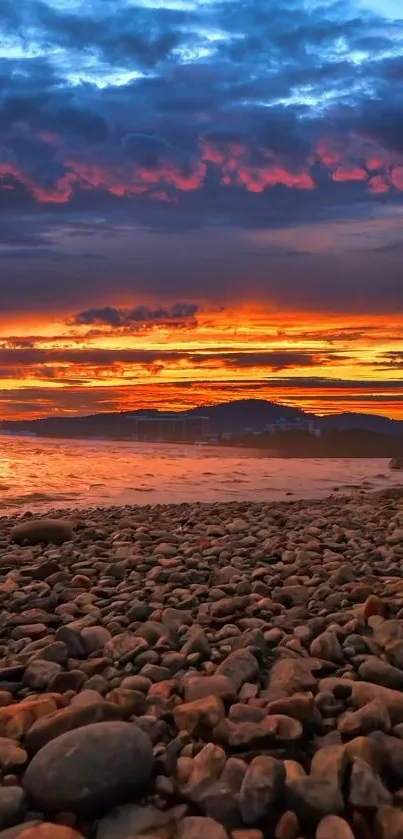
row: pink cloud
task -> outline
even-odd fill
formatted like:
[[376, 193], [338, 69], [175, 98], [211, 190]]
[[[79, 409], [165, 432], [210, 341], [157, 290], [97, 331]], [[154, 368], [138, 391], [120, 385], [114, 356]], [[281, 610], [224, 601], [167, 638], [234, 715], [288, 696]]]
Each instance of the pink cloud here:
[[[388, 192], [392, 186], [403, 192], [403, 162], [396, 155], [393, 162], [391, 153], [376, 147], [365, 138], [354, 136], [321, 138], [314, 152], [298, 165], [291, 164], [284, 156], [265, 149], [256, 149], [253, 158], [247, 145], [239, 141], [217, 141], [207, 138], [200, 138], [199, 154], [183, 162], [169, 156], [154, 167], [148, 167], [133, 161], [99, 162], [77, 156], [63, 156], [64, 173], [52, 185], [43, 185], [33, 174], [22, 169], [14, 155], [7, 149], [3, 150], [3, 159], [0, 158], [0, 187], [9, 189], [16, 180], [24, 185], [39, 203], [67, 203], [72, 197], [75, 190], [104, 190], [118, 197], [131, 197], [137, 195], [146, 195], [154, 200], [172, 202], [176, 200], [174, 192], [190, 192], [203, 188], [209, 167], [215, 170], [223, 186], [242, 188], [252, 193], [260, 193], [277, 186], [301, 190], [313, 190], [318, 187], [311, 169], [319, 163], [330, 172], [331, 179], [336, 183], [361, 182], [368, 181], [368, 191], [374, 195]], [[58, 135], [42, 132], [41, 138], [51, 145]]]
[[347, 164], [339, 166], [333, 173], [332, 176], [333, 181], [338, 182], [348, 182], [361, 181], [366, 180], [368, 176], [367, 172], [363, 169], [357, 166]]
[[403, 191], [403, 166], [398, 166], [391, 171], [390, 176], [392, 182], [396, 189]]
[[369, 180], [368, 184], [368, 188], [371, 194], [382, 194], [388, 192], [390, 189], [390, 185], [384, 176], [374, 176]]

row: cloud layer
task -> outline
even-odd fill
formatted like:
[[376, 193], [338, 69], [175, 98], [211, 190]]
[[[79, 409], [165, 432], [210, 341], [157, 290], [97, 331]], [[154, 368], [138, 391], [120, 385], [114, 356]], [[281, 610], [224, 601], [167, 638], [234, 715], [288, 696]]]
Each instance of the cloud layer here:
[[337, 203], [341, 194], [338, 185], [355, 186], [355, 195], [400, 194], [403, 188], [403, 140], [401, 124], [403, 53], [403, 22], [386, 18], [348, 0], [301, 4], [298, 0], [281, 0], [269, 13], [263, 0], [247, 0], [161, 4], [116, 0], [113, 6], [106, 2], [53, 4], [50, 0], [22, 0], [17, 4], [2, 0], [1, 135], [0, 171], [4, 182], [16, 190], [16, 206], [74, 203], [78, 207], [99, 206], [99, 200], [115, 205], [124, 198], [138, 205], [138, 199], [177, 203], [182, 193], [202, 192], [201, 207], [208, 213], [218, 193], [228, 193], [236, 187], [240, 193], [260, 193], [277, 188], [306, 191], [321, 190], [324, 203]]
[[[398, 20], [390, 0], [279, 0], [273, 5], [264, 0], [87, 0], [0, 0], [0, 340], [0, 378], [9, 394], [19, 380], [26, 387], [93, 387], [102, 377], [120, 388], [127, 381], [141, 383], [145, 371], [159, 378], [159, 385], [181, 387], [195, 403], [208, 393], [194, 388], [198, 370], [208, 379], [212, 393], [232, 394], [232, 386], [250, 388], [250, 369], [255, 381], [291, 368], [318, 383], [323, 366], [337, 380], [359, 380], [401, 371], [403, 292], [401, 277], [403, 197], [403, 13]], [[246, 347], [222, 341], [220, 312], [232, 312], [235, 318], [245, 318], [245, 303], [261, 310], [270, 331], [273, 311], [292, 316], [301, 335], [307, 316], [315, 315], [323, 336], [330, 318], [362, 317], [362, 322], [388, 316], [396, 327], [394, 340], [384, 339], [384, 319], [376, 358], [369, 331], [365, 333], [370, 358], [366, 362], [353, 337], [340, 349], [301, 340], [296, 347], [266, 340], [243, 320]], [[29, 346], [11, 344], [13, 335]]]

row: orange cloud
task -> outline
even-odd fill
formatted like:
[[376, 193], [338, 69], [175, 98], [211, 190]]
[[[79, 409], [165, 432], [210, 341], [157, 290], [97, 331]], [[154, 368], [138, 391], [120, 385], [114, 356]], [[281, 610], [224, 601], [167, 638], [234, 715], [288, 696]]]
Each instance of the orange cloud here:
[[362, 318], [358, 316], [266, 311], [252, 304], [235, 309], [200, 311], [196, 320], [185, 330], [179, 330], [167, 323], [153, 323], [149, 330], [129, 333], [123, 328], [93, 328], [93, 323], [74, 324], [70, 321], [53, 325], [42, 316], [35, 324], [27, 325], [22, 335], [11, 335], [4, 324], [0, 341], [0, 415], [47, 415], [51, 409], [86, 412], [93, 410], [127, 410], [133, 407], [176, 409], [257, 395], [321, 413], [349, 410], [364, 410], [403, 418], [403, 405], [400, 366], [387, 361], [403, 352], [403, 316]]

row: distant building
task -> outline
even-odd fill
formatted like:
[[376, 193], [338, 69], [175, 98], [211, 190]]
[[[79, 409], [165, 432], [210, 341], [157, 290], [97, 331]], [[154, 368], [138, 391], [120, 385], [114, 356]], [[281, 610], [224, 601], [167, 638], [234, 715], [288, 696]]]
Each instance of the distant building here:
[[273, 434], [284, 432], [290, 432], [295, 431], [306, 432], [317, 437], [321, 436], [321, 430], [312, 421], [300, 419], [289, 420], [281, 418], [273, 423], [265, 426], [263, 431]]
[[154, 415], [145, 413], [138, 415], [134, 414], [124, 417], [128, 425], [128, 436], [136, 441], [153, 442], [198, 442], [205, 439], [207, 425], [210, 418], [185, 414], [178, 414], [174, 412], [162, 412]]

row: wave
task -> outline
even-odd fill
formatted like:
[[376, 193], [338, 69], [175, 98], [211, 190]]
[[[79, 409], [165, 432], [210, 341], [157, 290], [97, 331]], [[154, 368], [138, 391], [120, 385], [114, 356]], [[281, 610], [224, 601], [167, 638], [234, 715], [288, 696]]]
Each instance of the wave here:
[[0, 507], [3, 509], [10, 507], [26, 506], [28, 504], [34, 504], [60, 502], [75, 500], [81, 496], [81, 493], [52, 493], [33, 492], [22, 495], [9, 496], [0, 503]]

